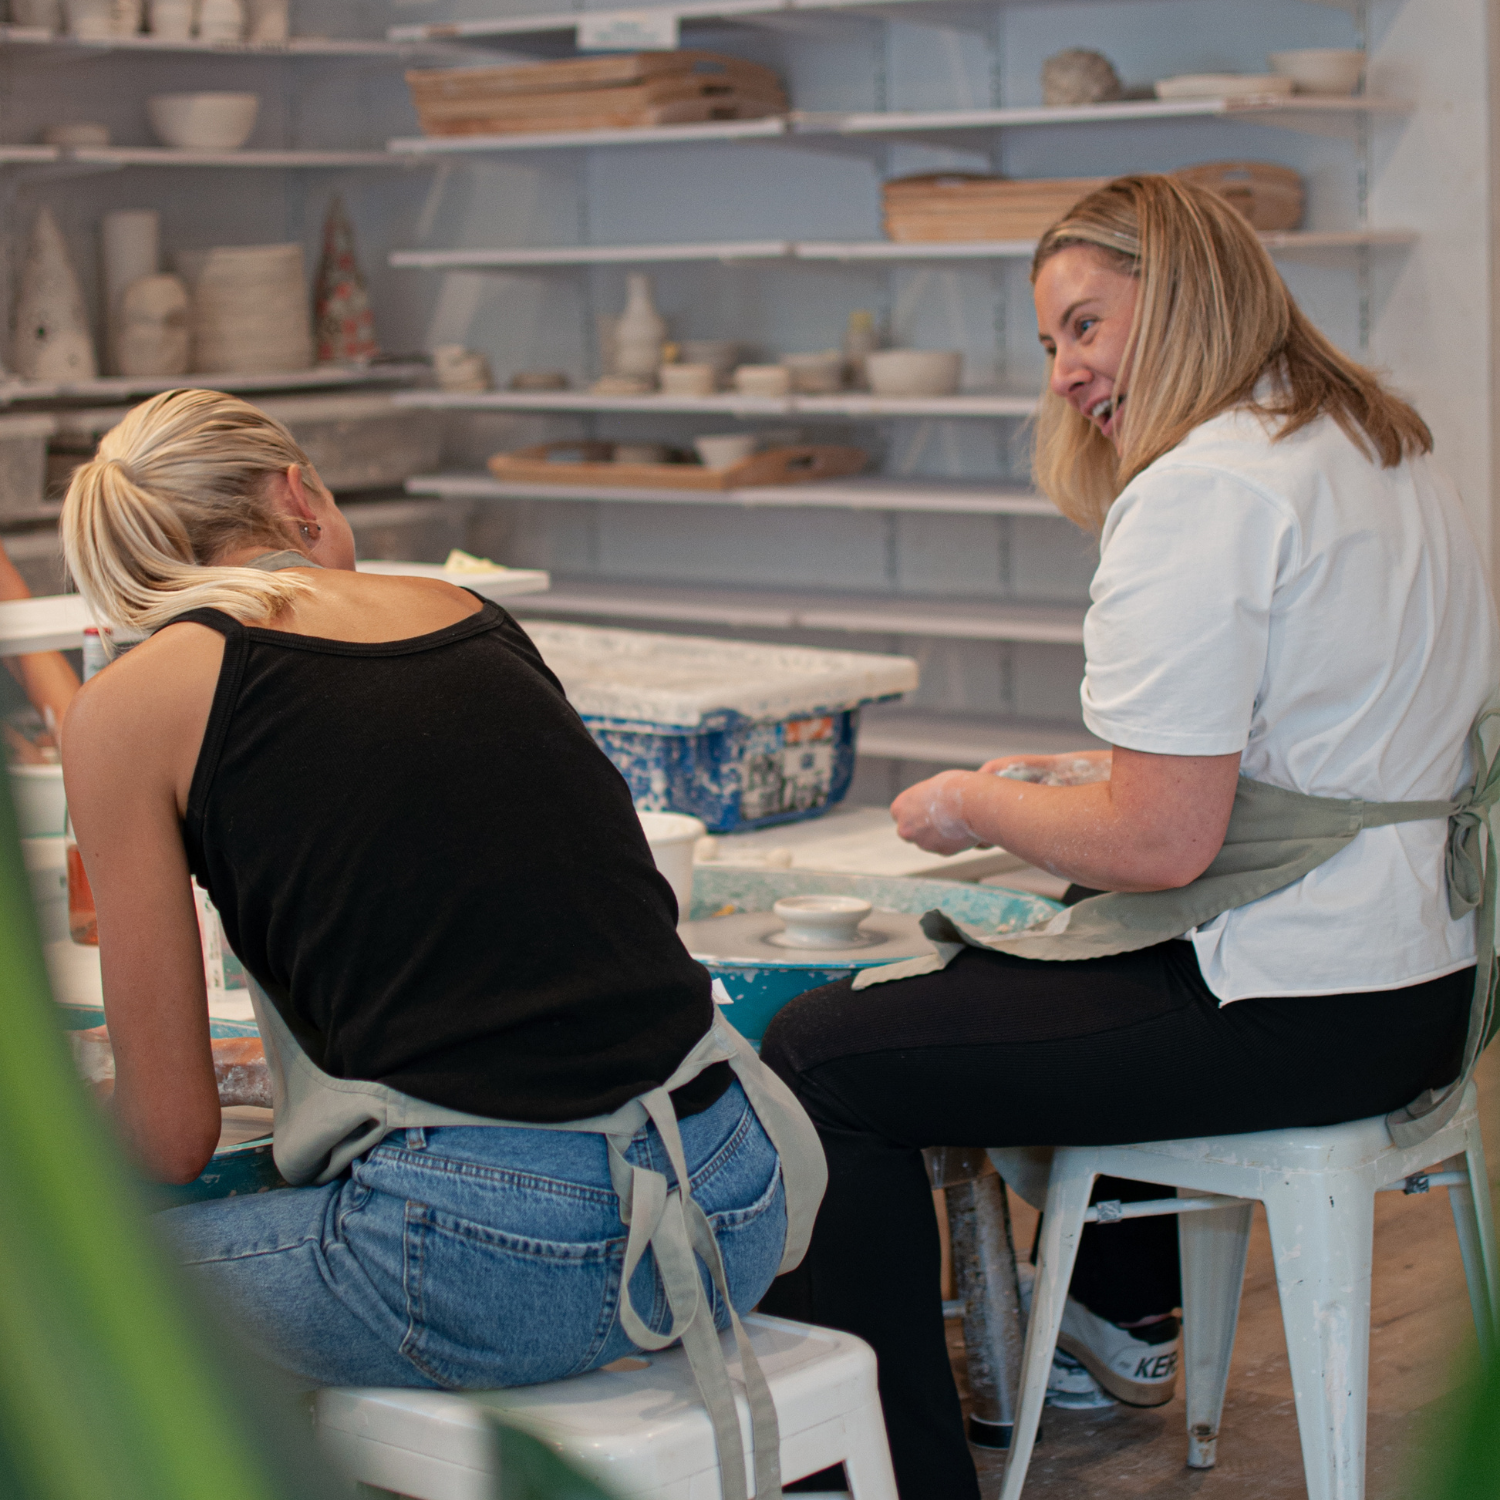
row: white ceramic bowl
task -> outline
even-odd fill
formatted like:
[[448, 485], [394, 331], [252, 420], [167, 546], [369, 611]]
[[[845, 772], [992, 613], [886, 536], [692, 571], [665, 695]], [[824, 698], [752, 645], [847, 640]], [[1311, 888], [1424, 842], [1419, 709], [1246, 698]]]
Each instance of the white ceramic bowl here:
[[841, 350], [828, 350], [806, 353], [797, 353], [783, 356], [780, 362], [790, 373], [793, 390], [810, 394], [835, 393], [842, 389], [845, 361]]
[[1275, 74], [1292, 79], [1296, 92], [1306, 94], [1348, 96], [1357, 92], [1365, 67], [1366, 53], [1359, 49], [1300, 49], [1269, 54], [1268, 61]]
[[153, 132], [164, 145], [178, 149], [199, 150], [234, 150], [243, 146], [254, 131], [260, 96], [251, 93], [205, 92], [201, 93], [152, 95], [147, 100], [148, 116]]
[[658, 371], [660, 388], [663, 393], [690, 396], [707, 396], [715, 391], [717, 382], [715, 369], [711, 364], [699, 362], [663, 364]]
[[1156, 97], [1163, 100], [1197, 98], [1235, 98], [1290, 95], [1294, 89], [1290, 78], [1278, 75], [1201, 74], [1197, 75], [1180, 75], [1156, 81], [1153, 87]]
[[732, 382], [739, 393], [746, 396], [776, 397], [785, 396], [791, 390], [791, 372], [782, 365], [756, 365], [747, 364], [736, 367]]
[[9, 788], [15, 805], [21, 838], [60, 836], [64, 833], [66, 803], [61, 765], [9, 765]]
[[726, 469], [750, 457], [756, 449], [757, 441], [753, 434], [729, 434], [725, 435], [706, 435], [694, 439], [694, 447], [703, 465], [710, 469]]
[[895, 350], [873, 351], [866, 356], [866, 368], [871, 390], [878, 395], [901, 396], [939, 396], [954, 394], [959, 388], [963, 357], [961, 351]]
[[706, 833], [706, 826], [699, 818], [680, 814], [643, 811], [637, 811], [658, 870], [670, 883], [677, 900], [680, 920], [687, 920], [691, 906], [694, 846]]

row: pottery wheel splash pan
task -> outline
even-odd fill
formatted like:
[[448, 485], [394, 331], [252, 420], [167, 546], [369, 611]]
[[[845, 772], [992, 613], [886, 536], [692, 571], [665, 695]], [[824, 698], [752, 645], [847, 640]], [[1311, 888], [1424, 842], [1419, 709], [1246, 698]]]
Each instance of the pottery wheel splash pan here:
[[774, 1014], [796, 995], [846, 977], [857, 970], [935, 951], [915, 915], [872, 910], [869, 901], [830, 894], [782, 898], [769, 913], [743, 913], [681, 923], [678, 932], [689, 953], [725, 984], [734, 998], [725, 1016], [746, 1039], [758, 1043]]

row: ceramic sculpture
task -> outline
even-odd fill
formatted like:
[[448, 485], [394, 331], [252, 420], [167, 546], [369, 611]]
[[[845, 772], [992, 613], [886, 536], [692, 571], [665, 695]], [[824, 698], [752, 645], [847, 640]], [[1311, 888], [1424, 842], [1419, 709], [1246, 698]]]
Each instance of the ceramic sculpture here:
[[1044, 62], [1042, 72], [1043, 101], [1046, 106], [1067, 106], [1100, 102], [1121, 98], [1123, 86], [1112, 64], [1101, 54], [1090, 49], [1072, 48], [1050, 57]]
[[190, 305], [187, 287], [179, 277], [154, 273], [137, 279], [124, 290], [117, 317], [115, 348], [119, 374], [138, 377], [168, 377], [186, 373], [189, 367], [190, 345]]
[[122, 369], [119, 363], [118, 339], [121, 304], [127, 288], [142, 278], [154, 276], [159, 269], [159, 212], [147, 209], [117, 210], [104, 215], [101, 221], [101, 241], [104, 289], [106, 361], [112, 373], [146, 373]]
[[225, 247], [178, 257], [178, 264], [192, 288], [193, 369], [205, 373], [276, 372], [309, 368], [313, 361], [309, 301], [300, 243], [274, 245]]
[[62, 234], [50, 209], [42, 208], [36, 218], [21, 275], [15, 313], [14, 358], [16, 373], [23, 379], [53, 382], [71, 382], [96, 378], [97, 366], [82, 293]]
[[317, 356], [318, 363], [367, 361], [379, 353], [365, 280], [357, 262], [353, 229], [339, 195], [333, 196], [324, 225], [322, 257], [317, 277], [315, 312]]
[[243, 39], [245, 28], [245, 13], [241, 0], [201, 0], [198, 16], [198, 34], [202, 40], [216, 42], [235, 42]]
[[651, 278], [643, 273], [632, 273], [627, 276], [627, 301], [625, 309], [615, 326], [612, 374], [644, 380], [654, 385], [667, 333], [667, 324], [653, 304]]

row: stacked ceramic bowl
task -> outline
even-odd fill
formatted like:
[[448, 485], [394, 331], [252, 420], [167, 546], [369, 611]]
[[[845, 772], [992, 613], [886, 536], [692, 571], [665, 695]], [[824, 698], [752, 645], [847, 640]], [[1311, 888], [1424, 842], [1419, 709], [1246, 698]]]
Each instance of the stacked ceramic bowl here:
[[300, 244], [225, 247], [179, 256], [179, 266], [192, 288], [193, 369], [207, 373], [287, 371], [308, 368], [313, 362], [308, 292]]

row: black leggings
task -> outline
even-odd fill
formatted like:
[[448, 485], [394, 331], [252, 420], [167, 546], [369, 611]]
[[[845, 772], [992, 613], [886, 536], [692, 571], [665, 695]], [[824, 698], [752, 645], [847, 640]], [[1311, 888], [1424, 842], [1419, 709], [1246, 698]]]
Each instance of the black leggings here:
[[[853, 992], [847, 980], [808, 992], [787, 1005], [766, 1033], [762, 1057], [793, 1089], [819, 1129], [831, 1177], [804, 1265], [776, 1282], [761, 1308], [856, 1333], [873, 1345], [899, 1489], [905, 1500], [976, 1500], [979, 1494], [947, 1355], [939, 1289], [939, 1238], [920, 1148], [943, 1145], [1100, 1145], [1338, 1123], [1385, 1113], [1457, 1075], [1472, 993], [1473, 969], [1405, 989], [1334, 996], [1248, 999], [1221, 1007], [1202, 979], [1191, 942], [1172, 941], [1135, 953], [1078, 962], [1039, 962], [976, 950], [963, 952], [944, 971]], [[1169, 1310], [1178, 1303], [1175, 1218], [1132, 1220], [1084, 1232], [1071, 1292], [1099, 1315], [1118, 1323]], [[1160, 1191], [1122, 1183], [1105, 1197], [1156, 1196]]]

